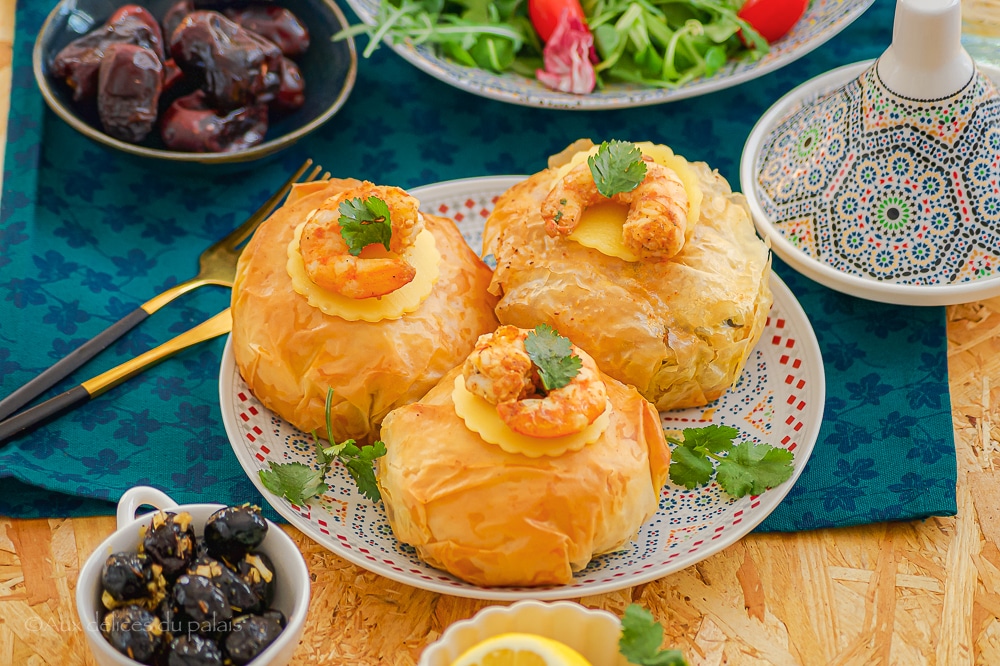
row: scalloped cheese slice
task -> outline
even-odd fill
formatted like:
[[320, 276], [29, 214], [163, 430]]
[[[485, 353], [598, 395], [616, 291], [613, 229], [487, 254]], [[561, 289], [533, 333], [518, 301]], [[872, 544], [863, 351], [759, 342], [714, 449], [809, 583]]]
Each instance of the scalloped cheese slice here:
[[[640, 260], [624, 243], [621, 230], [627, 214], [626, 206], [609, 201], [584, 210], [577, 228], [567, 237], [585, 246], [609, 255], [628, 261]], [[650, 157], [657, 163], [673, 170], [681, 181], [687, 194], [689, 202], [687, 215], [689, 232], [698, 221], [703, 194], [696, 175], [685, 158], [675, 154], [669, 147], [649, 142], [636, 142], [642, 153]], [[594, 146], [589, 150], [576, 153], [567, 164], [563, 165], [557, 172], [557, 181], [562, 179], [569, 171], [585, 161], [598, 150], [599, 146]]]
[[311, 281], [306, 272], [300, 249], [300, 240], [305, 221], [296, 226], [293, 238], [288, 244], [286, 269], [291, 279], [293, 289], [308, 300], [310, 305], [331, 316], [336, 316], [349, 321], [377, 322], [386, 319], [398, 319], [407, 313], [415, 311], [431, 293], [440, 273], [439, 268], [441, 257], [432, 233], [426, 228], [418, 234], [413, 245], [402, 254], [402, 258], [416, 269], [416, 275], [411, 282], [385, 296], [363, 299], [349, 298], [322, 288]]
[[553, 438], [538, 438], [526, 436], [512, 430], [500, 419], [495, 406], [479, 396], [473, 394], [466, 389], [463, 375], [459, 373], [455, 379], [452, 397], [456, 413], [464, 421], [467, 428], [476, 433], [486, 442], [497, 445], [508, 453], [521, 454], [531, 457], [558, 456], [570, 451], [577, 451], [598, 439], [610, 423], [611, 402], [608, 401], [605, 411], [591, 424], [579, 433]]

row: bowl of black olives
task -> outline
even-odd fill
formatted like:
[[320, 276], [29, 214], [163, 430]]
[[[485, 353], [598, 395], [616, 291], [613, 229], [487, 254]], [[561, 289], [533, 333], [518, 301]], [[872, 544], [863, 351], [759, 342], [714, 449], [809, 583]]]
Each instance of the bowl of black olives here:
[[[118, 529], [95, 549], [81, 569], [76, 590], [77, 608], [87, 641], [100, 666], [151, 664], [159, 666], [266, 665], [277, 666], [289, 663], [304, 630], [310, 591], [310, 578], [305, 562], [293, 540], [278, 527], [261, 516], [259, 507], [251, 505], [188, 504], [179, 506], [155, 487], [139, 486], [126, 491], [119, 502], [117, 512]], [[153, 512], [136, 515], [143, 506], [154, 507]]]
[[353, 39], [331, 40], [348, 22], [334, 0], [63, 0], [50, 13], [35, 41], [33, 56], [34, 77], [48, 106], [72, 127], [101, 144], [141, 157], [184, 163], [226, 164], [256, 160], [288, 147], [332, 118], [347, 100], [356, 79], [357, 58]]

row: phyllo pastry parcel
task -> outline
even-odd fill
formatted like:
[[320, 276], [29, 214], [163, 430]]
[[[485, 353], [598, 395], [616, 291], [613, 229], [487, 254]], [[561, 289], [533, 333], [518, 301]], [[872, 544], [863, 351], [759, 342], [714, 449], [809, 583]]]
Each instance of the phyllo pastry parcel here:
[[527, 328], [541, 322], [553, 326], [593, 356], [601, 370], [620, 381], [633, 385], [660, 410], [704, 405], [720, 396], [736, 382], [762, 331], [771, 305], [769, 248], [757, 237], [745, 200], [704, 163], [691, 163], [661, 145], [615, 141], [596, 146], [583, 140], [550, 160], [550, 166], [502, 194], [484, 230], [484, 255], [493, 254], [497, 264], [489, 291], [500, 298], [496, 312], [501, 323]]
[[423, 560], [466, 581], [480, 586], [531, 586], [565, 584], [596, 555], [617, 550], [634, 538], [642, 524], [656, 513], [660, 492], [667, 476], [670, 454], [657, 412], [636, 390], [601, 373], [591, 356], [545, 325], [529, 330], [506, 325], [480, 338], [471, 354], [418, 402], [393, 410], [383, 421], [381, 433], [387, 452], [377, 465], [377, 479], [392, 530], [399, 540], [412, 545]]
[[[486, 292], [491, 271], [469, 248], [452, 220], [419, 211], [419, 202], [402, 189], [353, 180], [332, 180], [295, 186], [284, 205], [259, 227], [239, 260], [232, 298], [233, 321], [232, 344], [238, 369], [252, 392], [265, 406], [305, 432], [314, 432], [338, 442], [351, 437], [361, 443], [372, 440], [383, 417], [393, 408], [418, 399], [471, 351], [479, 334], [495, 329], [494, 298]], [[332, 433], [326, 433], [328, 400]]]

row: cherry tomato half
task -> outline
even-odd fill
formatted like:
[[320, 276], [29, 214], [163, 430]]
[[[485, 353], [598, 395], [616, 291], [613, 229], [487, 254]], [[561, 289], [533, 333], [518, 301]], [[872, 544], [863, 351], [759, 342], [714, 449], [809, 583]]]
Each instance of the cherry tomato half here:
[[786, 34], [805, 12], [809, 0], [748, 0], [739, 11], [738, 16], [746, 21], [764, 37], [769, 43], [773, 43]]
[[586, 18], [579, 0], [528, 0], [528, 11], [530, 19], [535, 30], [543, 42], [547, 42], [557, 27], [562, 12], [568, 9], [571, 17], [575, 16], [586, 26]]

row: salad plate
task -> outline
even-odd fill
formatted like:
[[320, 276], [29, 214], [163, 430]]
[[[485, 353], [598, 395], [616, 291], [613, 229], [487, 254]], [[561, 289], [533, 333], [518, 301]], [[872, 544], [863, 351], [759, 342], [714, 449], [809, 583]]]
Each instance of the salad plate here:
[[[652, 580], [699, 562], [743, 537], [766, 518], [789, 492], [808, 461], [819, 432], [825, 400], [825, 376], [820, 350], [809, 320], [792, 293], [773, 273], [770, 281], [775, 300], [763, 333], [736, 385], [719, 400], [702, 407], [660, 413], [663, 427], [673, 431], [716, 424], [738, 428], [741, 439], [788, 449], [794, 453], [792, 479], [760, 495], [733, 499], [714, 482], [691, 491], [667, 481], [661, 493], [657, 513], [643, 525], [635, 539], [618, 551], [595, 557], [569, 584], [549, 587], [488, 588], [466, 583], [421, 561], [412, 547], [396, 540], [381, 502], [375, 504], [360, 493], [345, 469], [336, 462], [325, 479], [330, 489], [300, 507], [270, 492], [261, 482], [259, 471], [269, 469], [269, 463], [301, 462], [319, 469], [313, 435], [301, 432], [263, 406], [248, 389], [235, 365], [231, 340], [227, 340], [220, 371], [220, 399], [224, 425], [233, 450], [249, 478], [278, 513], [318, 543], [351, 562], [386, 577], [419, 588], [454, 596], [498, 600], [574, 598], [617, 590]], [[454, 219], [471, 247], [480, 249], [483, 224], [500, 194], [525, 176], [498, 176], [452, 181], [410, 189], [425, 210]]]
[[[813, 0], [790, 32], [770, 46], [769, 52], [756, 61], [731, 60], [710, 76], [697, 78], [682, 85], [658, 88], [615, 82], [586, 95], [579, 95], [551, 90], [533, 78], [510, 72], [500, 74], [462, 65], [435, 53], [433, 45], [415, 44], [410, 39], [388, 44], [395, 52], [422, 71], [452, 86], [483, 97], [524, 106], [576, 110], [594, 110], [639, 107], [674, 101], [705, 94], [740, 84], [778, 69], [802, 57], [823, 44], [848, 26], [871, 6], [875, 0]], [[374, 26], [378, 14], [379, 0], [348, 0], [348, 4], [361, 21]]]

